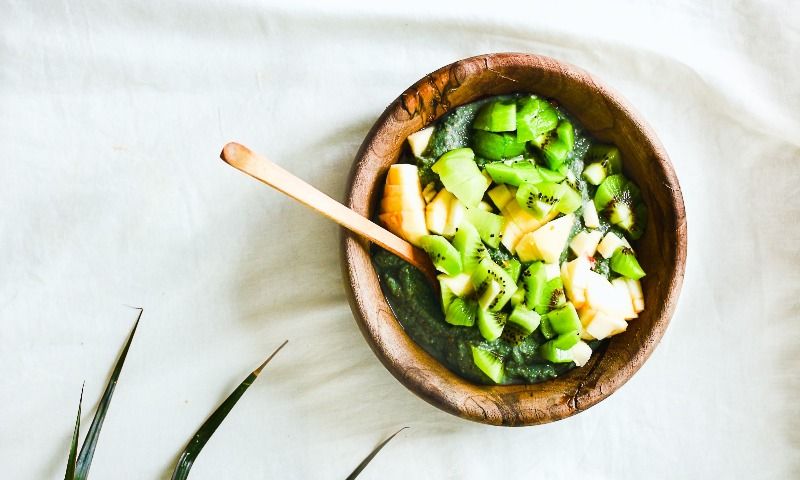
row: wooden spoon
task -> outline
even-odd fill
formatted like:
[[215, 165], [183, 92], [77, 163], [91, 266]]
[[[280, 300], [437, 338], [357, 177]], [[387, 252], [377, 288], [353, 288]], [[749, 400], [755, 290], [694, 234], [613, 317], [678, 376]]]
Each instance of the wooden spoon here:
[[220, 158], [235, 168], [268, 185], [330, 219], [349, 230], [366, 238], [398, 256], [424, 273], [433, 286], [438, 289], [435, 269], [426, 253], [400, 237], [378, 225], [328, 196], [277, 165], [240, 144], [232, 142], [224, 146]]

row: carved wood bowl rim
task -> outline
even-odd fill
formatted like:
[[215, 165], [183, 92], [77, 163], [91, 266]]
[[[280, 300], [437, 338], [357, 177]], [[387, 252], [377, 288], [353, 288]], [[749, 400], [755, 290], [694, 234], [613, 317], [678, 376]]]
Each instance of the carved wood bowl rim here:
[[632, 377], [649, 357], [662, 337], [676, 306], [684, 274], [686, 253], [686, 226], [684, 205], [678, 180], [666, 152], [652, 129], [621, 96], [582, 69], [549, 57], [520, 53], [494, 53], [462, 59], [423, 77], [389, 105], [368, 133], [355, 158], [348, 182], [346, 204], [371, 219], [386, 170], [398, 157], [406, 137], [459, 105], [487, 96], [518, 91], [537, 93], [556, 100], [573, 115], [598, 139], [615, 143], [622, 149], [626, 174], [639, 184], [650, 213], [646, 233], [635, 246], [648, 276], [643, 279], [647, 307], [639, 319], [632, 321], [627, 332], [603, 343], [586, 366], [574, 369], [556, 379], [533, 385], [488, 386], [476, 385], [457, 376], [428, 354], [407, 335], [396, 319], [380, 288], [378, 277], [370, 260], [369, 243], [347, 232], [342, 237], [342, 267], [351, 307], [360, 330], [379, 360], [403, 385], [434, 406], [459, 417], [486, 424], [517, 426], [542, 424], [562, 419], [587, 409], [608, 397]]

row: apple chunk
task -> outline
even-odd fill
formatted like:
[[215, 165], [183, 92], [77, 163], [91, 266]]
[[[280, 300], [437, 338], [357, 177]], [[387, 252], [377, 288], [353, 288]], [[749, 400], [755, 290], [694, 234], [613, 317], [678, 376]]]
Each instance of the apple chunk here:
[[523, 262], [542, 259], [547, 263], [557, 263], [565, 247], [571, 230], [575, 222], [575, 214], [569, 214], [562, 217], [550, 221], [534, 231], [527, 234], [522, 238], [517, 246], [517, 252]]
[[588, 278], [586, 290], [586, 304], [591, 309], [600, 312], [604, 312], [614, 317], [623, 318], [632, 312], [632, 308], [630, 295], [625, 292], [624, 296], [621, 289], [613, 285], [603, 276], [591, 271], [586, 274]]
[[434, 234], [441, 235], [444, 233], [447, 222], [449, 206], [452, 195], [443, 188], [425, 208], [426, 214], [426, 222], [428, 230]]
[[579, 257], [571, 261], [562, 264], [561, 271], [561, 276], [566, 292], [567, 297], [572, 301], [576, 308], [580, 308], [586, 301], [586, 289], [588, 281], [588, 274], [591, 270], [589, 260], [585, 257]]
[[610, 315], [604, 312], [597, 312], [587, 326], [586, 330], [590, 335], [599, 340], [609, 337], [626, 330], [627, 324], [624, 319]]
[[597, 250], [597, 247], [602, 237], [602, 232], [598, 230], [586, 231], [584, 230], [575, 235], [570, 243], [570, 247], [576, 256], [581, 256], [590, 257], [594, 256]]

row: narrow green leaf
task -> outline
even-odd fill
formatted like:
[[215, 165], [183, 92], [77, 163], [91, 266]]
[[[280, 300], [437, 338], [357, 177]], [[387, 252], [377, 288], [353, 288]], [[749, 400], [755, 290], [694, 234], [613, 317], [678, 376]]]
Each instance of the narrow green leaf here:
[[366, 467], [381, 450], [387, 443], [392, 440], [395, 436], [408, 427], [403, 427], [385, 440], [376, 447], [356, 468], [347, 478], [347, 480], [352, 480], [356, 478]]
[[74, 480], [85, 480], [88, 476], [89, 471], [102, 426], [107, 412], [109, 408], [116, 385], [130, 346], [143, 312], [143, 309], [139, 308], [139, 313], [137, 319], [124, 347], [118, 359], [107, 385], [80, 451], [77, 461], [77, 465]]
[[65, 480], [74, 480], [75, 476], [77, 447], [80, 427], [81, 410], [84, 387], [82, 386], [79, 403], [78, 413], [77, 414], [72, 438], [65, 475]]
[[288, 342], [287, 339], [228, 396], [224, 402], [218, 407], [198, 430], [192, 438], [181, 455], [172, 476], [172, 480], [185, 480], [188, 476], [190, 470], [193, 464], [200, 452], [213, 434], [235, 405], [244, 393], [256, 379], [262, 370], [271, 360]]

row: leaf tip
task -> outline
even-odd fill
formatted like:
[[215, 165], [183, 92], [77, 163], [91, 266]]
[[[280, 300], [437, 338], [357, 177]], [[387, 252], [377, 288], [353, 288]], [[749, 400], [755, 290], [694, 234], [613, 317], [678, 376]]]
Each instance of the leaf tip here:
[[260, 366], [253, 371], [253, 375], [259, 375], [263, 369], [272, 359], [277, 353], [287, 345], [289, 340], [287, 339], [279, 346], [277, 348]]

